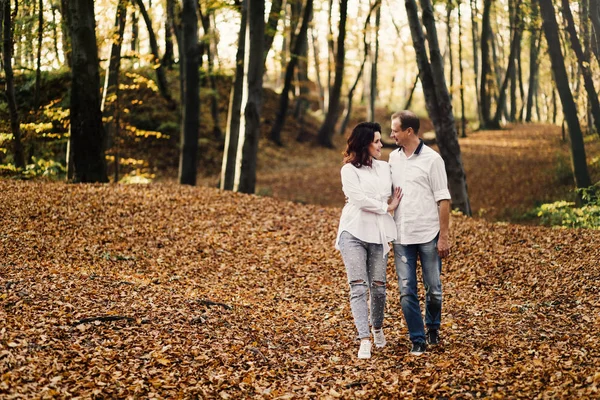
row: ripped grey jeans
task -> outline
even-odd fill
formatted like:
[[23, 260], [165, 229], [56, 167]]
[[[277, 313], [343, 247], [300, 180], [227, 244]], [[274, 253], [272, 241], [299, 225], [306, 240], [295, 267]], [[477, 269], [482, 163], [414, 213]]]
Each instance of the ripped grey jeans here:
[[386, 300], [386, 276], [387, 256], [383, 258], [383, 245], [367, 243], [358, 239], [346, 231], [340, 235], [339, 244], [350, 287], [350, 304], [359, 339], [370, 338], [369, 319], [369, 309], [367, 293], [370, 293], [370, 319], [373, 327], [378, 329], [382, 327]]

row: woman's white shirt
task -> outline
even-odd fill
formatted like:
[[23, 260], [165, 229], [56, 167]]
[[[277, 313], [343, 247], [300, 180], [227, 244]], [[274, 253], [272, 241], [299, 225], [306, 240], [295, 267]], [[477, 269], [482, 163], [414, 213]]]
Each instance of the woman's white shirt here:
[[364, 166], [357, 168], [349, 163], [345, 164], [341, 170], [342, 189], [346, 197], [346, 204], [342, 210], [336, 242], [336, 249], [339, 249], [339, 240], [343, 231], [347, 231], [358, 239], [368, 243], [383, 244], [384, 250], [384, 257], [390, 250], [388, 242], [396, 239], [397, 230], [392, 216], [387, 212], [388, 200], [392, 193], [392, 185], [390, 167], [387, 162], [373, 159], [371, 167]]

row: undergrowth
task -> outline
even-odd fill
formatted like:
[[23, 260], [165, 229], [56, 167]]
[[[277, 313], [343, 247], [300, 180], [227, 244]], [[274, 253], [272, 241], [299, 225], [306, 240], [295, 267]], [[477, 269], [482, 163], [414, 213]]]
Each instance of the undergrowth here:
[[600, 229], [600, 181], [594, 185], [588, 188], [580, 189], [576, 190], [576, 194], [582, 199], [583, 205], [578, 207], [575, 202], [562, 200], [556, 202], [543, 204], [533, 210], [532, 214], [539, 219], [540, 224], [569, 228], [581, 228]]

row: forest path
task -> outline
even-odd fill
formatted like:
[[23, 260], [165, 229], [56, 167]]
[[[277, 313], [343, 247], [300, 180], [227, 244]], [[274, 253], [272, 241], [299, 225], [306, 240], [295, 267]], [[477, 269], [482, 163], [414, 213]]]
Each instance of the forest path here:
[[[571, 173], [570, 151], [568, 143], [563, 141], [560, 127], [548, 125], [517, 125], [505, 130], [472, 132], [467, 138], [459, 138], [473, 214], [490, 220], [515, 218], [543, 202], [552, 202], [569, 190], [574, 185]], [[257, 178], [257, 193], [298, 202], [330, 206], [342, 206], [344, 201], [339, 174], [344, 146], [341, 136], [337, 137], [339, 146], [334, 150], [322, 149], [305, 145], [283, 149], [265, 146]], [[589, 161], [600, 156], [600, 141], [591, 136], [592, 141], [587, 147]], [[592, 169], [593, 182], [600, 180], [600, 168]], [[382, 159], [387, 161], [391, 149], [385, 148]], [[385, 138], [389, 142], [387, 129], [383, 127]]]
[[80, 397], [245, 398], [366, 398], [391, 397], [460, 398], [477, 396], [582, 398], [598, 396], [600, 355], [600, 231], [521, 226], [453, 216], [451, 229], [454, 251], [444, 266], [444, 304], [441, 345], [420, 357], [408, 356], [409, 343], [399, 304], [397, 284], [391, 261], [388, 266], [388, 303], [385, 323], [388, 345], [369, 360], [358, 360], [343, 263], [333, 247], [340, 209], [308, 205], [205, 188], [174, 185], [70, 185], [59, 183], [3, 181], [0, 189], [0, 397]]

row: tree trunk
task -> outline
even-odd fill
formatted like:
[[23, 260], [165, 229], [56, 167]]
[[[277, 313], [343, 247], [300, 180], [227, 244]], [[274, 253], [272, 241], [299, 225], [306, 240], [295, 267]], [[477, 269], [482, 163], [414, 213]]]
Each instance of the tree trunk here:
[[328, 47], [327, 70], [327, 78], [324, 102], [325, 107], [323, 112], [327, 115], [329, 106], [332, 89], [332, 73], [335, 69], [336, 57], [336, 51], [334, 39], [332, 16], [333, 10], [333, 0], [328, 0], [328, 34], [327, 39]]
[[289, 63], [287, 65], [285, 74], [284, 87], [279, 97], [279, 105], [275, 120], [270, 133], [270, 139], [275, 143], [280, 146], [283, 144], [281, 140], [281, 132], [286, 118], [289, 102], [289, 92], [292, 86], [292, 80], [299, 57], [303, 51], [302, 47], [306, 44], [307, 33], [313, 6], [313, 0], [307, 0], [302, 19], [300, 31], [295, 40], [294, 47], [292, 50]]
[[488, 129], [491, 121], [491, 110], [490, 97], [487, 90], [488, 81], [492, 79], [491, 75], [490, 54], [490, 50], [489, 46], [491, 38], [491, 29], [490, 18], [491, 8], [493, 0], [484, 0], [484, 7], [482, 17], [481, 50], [481, 60], [482, 68], [479, 92], [480, 92], [479, 98], [481, 107], [481, 112], [482, 124], [480, 124], [480, 129]]
[[264, 58], [263, 63], [266, 63], [267, 57], [270, 50], [271, 50], [274, 39], [277, 32], [277, 26], [281, 15], [283, 0], [273, 0], [271, 4], [271, 8], [269, 14], [268, 21], [266, 25], [265, 30]]
[[199, 96], [200, 83], [199, 78], [199, 70], [201, 57], [199, 49], [198, 34], [197, 2], [193, 0], [183, 0], [182, 19], [182, 43], [184, 47], [180, 49], [184, 54], [183, 64], [184, 74], [184, 88], [183, 97], [181, 150], [179, 168], [179, 184], [195, 185], [198, 165], [197, 160], [198, 148], [200, 103]]
[[70, 114], [71, 122], [71, 148], [73, 155], [73, 163], [74, 171], [73, 178], [75, 182], [108, 182], [105, 157], [105, 134], [102, 122], [102, 114], [100, 109], [99, 76], [99, 64], [95, 32], [95, 25], [94, 4], [93, 0], [69, 1], [69, 12], [71, 17], [72, 63], [71, 108]]
[[57, 6], [54, 4], [52, 4], [51, 7], [52, 20], [51, 25], [52, 30], [53, 48], [55, 54], [54, 54], [57, 62], [61, 61], [60, 60], [60, 56], [58, 42], [58, 31], [57, 27], [58, 25], [56, 16]]
[[570, 36], [571, 44], [578, 61], [580, 70], [583, 76], [585, 88], [588, 95], [588, 100], [591, 106], [592, 114], [596, 131], [600, 136], [600, 104], [590, 69], [590, 60], [585, 55], [578, 38], [573, 18], [568, 0], [562, 0], [562, 10], [563, 16], [567, 23], [567, 30]]
[[[493, 27], [490, 34], [491, 40], [490, 40], [492, 52], [492, 64], [494, 68], [493, 74], [495, 82], [493, 88], [496, 99], [498, 96], [498, 90], [502, 84], [501, 78], [504, 74], [500, 60], [503, 56], [498, 56], [497, 46], [497, 42], [499, 39], [503, 40], [505, 38], [499, 38], [494, 33]], [[512, 42], [509, 38], [509, 43], [513, 43]], [[500, 47], [501, 51], [503, 48], [501, 45]]]
[[0, 6], [3, 13], [3, 56], [6, 85], [6, 95], [8, 104], [10, 119], [11, 130], [13, 134], [13, 153], [14, 163], [17, 168], [25, 168], [25, 157], [21, 137], [20, 124], [15, 96], [14, 79], [12, 64], [13, 38], [12, 37], [12, 20], [10, 0], [1, 0]]
[[181, 24], [181, 8], [179, 7], [179, 3], [174, 0], [167, 0], [167, 20], [170, 20], [172, 32], [175, 36], [175, 40], [177, 44], [179, 62], [178, 63], [180, 75], [179, 83], [180, 87], [180, 104], [184, 105], [184, 62], [185, 54], [183, 40], [183, 36]]
[[541, 30], [539, 12], [537, 1], [533, 1], [531, 5], [530, 42], [530, 49], [529, 62], [530, 66], [529, 75], [529, 83], [526, 107], [526, 111], [525, 122], [531, 122], [534, 102], [534, 95], [537, 91], [538, 82], [537, 78], [538, 70], [538, 57], [542, 34]]
[[[542, 121], [543, 119], [540, 109], [539, 100], [540, 95], [536, 90], [535, 95], [535, 104], [536, 114], [538, 121]], [[556, 124], [556, 113], [555, 115], [552, 123], [555, 124]], [[552, 94], [555, 95], [555, 93]], [[547, 121], [547, 120], [548, 119], [544, 120]], [[556, 111], [556, 106], [555, 109]]]
[[508, 59], [508, 64], [504, 79], [502, 85], [499, 90], [499, 96], [497, 102], [497, 107], [495, 115], [492, 121], [488, 124], [488, 128], [495, 129], [500, 129], [500, 121], [503, 113], [506, 106], [506, 92], [508, 85], [510, 79], [514, 72], [515, 68], [515, 61], [516, 53], [520, 39], [520, 35], [518, 31], [519, 30], [515, 30], [511, 44], [510, 49], [510, 53]]
[[471, 210], [462, 158], [457, 133], [451, 98], [445, 81], [444, 68], [444, 61], [439, 49], [433, 6], [430, 0], [421, 0], [422, 16], [424, 25], [427, 31], [427, 39], [429, 51], [439, 113], [439, 125], [436, 129], [436, 139], [441, 155], [445, 162], [453, 208], [458, 209], [466, 215], [471, 217]]
[[121, 57], [121, 49], [126, 21], [127, 5], [128, 0], [119, 0], [117, 6], [114, 28], [115, 30], [111, 36], [113, 39], [109, 61], [109, 65], [105, 77], [104, 88], [101, 103], [101, 109], [103, 112], [105, 117], [111, 116], [113, 112], [105, 113], [110, 108], [108, 105], [111, 101], [109, 97], [114, 95], [118, 82]]
[[415, 90], [420, 78], [418, 72], [415, 78], [415, 79], [408, 96], [404, 106], [403, 109], [407, 110], [410, 109], [412, 102]]
[[246, 47], [248, 51], [245, 55], [245, 86], [248, 92], [247, 99], [244, 109], [245, 124], [244, 128], [240, 133], [237, 158], [239, 162], [239, 168], [236, 168], [235, 191], [252, 194], [255, 192], [258, 145], [260, 130], [260, 117], [263, 98], [264, 42], [265, 23], [264, 19], [265, 5], [264, 0], [248, 0], [248, 28], [246, 34]]
[[174, 107], [174, 102], [170, 95], [166, 78], [166, 76], [159, 54], [158, 45], [155, 34], [153, 29], [151, 20], [144, 5], [143, 0], [135, 0], [139, 8], [145, 22], [148, 31], [151, 50], [153, 57], [153, 67], [156, 71], [157, 77], [157, 84], [162, 97], [168, 102], [170, 107]]
[[471, 32], [473, 48], [473, 64], [474, 72], [475, 88], [477, 104], [477, 108], [478, 118], [481, 126], [483, 124], [482, 107], [480, 96], [480, 81], [479, 60], [478, 56], [479, 50], [477, 44], [480, 39], [479, 36], [477, 23], [476, 18], [478, 14], [477, 4], [477, 0], [470, 0], [471, 16], [472, 14], [471, 23]]
[[581, 27], [580, 34], [582, 38], [582, 42], [583, 52], [585, 56], [588, 61], [591, 57], [590, 36], [590, 30], [591, 26], [590, 23], [589, 0], [580, 0], [580, 11], [579, 16]]
[[564, 115], [568, 125], [571, 142], [571, 151], [575, 177], [575, 181], [578, 188], [585, 188], [591, 186], [591, 180], [588, 172], [583, 137], [577, 114], [577, 108], [570, 90], [567, 73], [565, 67], [563, 54], [560, 46], [555, 44], [560, 43], [558, 26], [555, 15], [555, 10], [551, 0], [538, 0], [543, 21], [543, 27], [547, 42], [552, 45], [548, 45], [548, 52], [550, 56], [552, 66], [553, 76], [561, 101]]
[[452, 33], [451, 16], [453, 8], [453, 0], [448, 0], [446, 7], [446, 18], [447, 48], [447, 52], [449, 59], [449, 92], [451, 101], [453, 97], [454, 83], [454, 64], [452, 48]]
[[[362, 76], [369, 52], [370, 44], [368, 40], [368, 35], [364, 33], [363, 38], [363, 46], [364, 48], [363, 57], [359, 71], [355, 80], [348, 93], [347, 107], [344, 111], [342, 122], [341, 126], [339, 131], [340, 135], [344, 135], [346, 129], [349, 122], [352, 111], [354, 93]], [[367, 32], [368, 28], [370, 24], [371, 16], [374, 8], [379, 6], [381, 2], [377, 1], [375, 3], [367, 15], [363, 29], [363, 32]], [[374, 119], [369, 118], [367, 119], [374, 122]]]
[[127, 0], [120, 0], [118, 1], [114, 27], [115, 31], [112, 36], [113, 40], [108, 67], [105, 76], [104, 88], [101, 103], [101, 108], [105, 122], [104, 126], [106, 131], [106, 148], [110, 149], [115, 146], [114, 157], [114, 182], [118, 182], [119, 168], [119, 154], [116, 150], [118, 139], [119, 123], [118, 119], [119, 109], [118, 105], [119, 87], [119, 78], [121, 58], [121, 50], [126, 21], [127, 9]]
[[164, 29], [165, 51], [163, 55], [162, 62], [163, 67], [168, 69], [172, 69], [174, 62], [174, 47], [172, 38], [173, 34], [173, 25], [174, 23], [173, 18], [174, 0], [166, 0], [167, 4], [166, 6], [167, 10], [166, 15]]
[[[510, 72], [509, 77], [509, 82], [510, 90], [509, 88], [510, 98], [510, 108], [508, 121], [513, 123], [516, 119], [517, 113], [517, 70], [518, 66], [517, 61], [517, 56], [520, 49], [519, 42], [520, 44], [520, 38], [515, 45], [516, 47], [513, 55], [512, 62], [514, 66]], [[517, 37], [520, 33], [517, 27], [516, 14], [514, 15], [512, 24], [513, 28], [513, 35]], [[518, 3], [516, 8], [514, 9], [518, 9]], [[513, 42], [515, 39], [513, 37]], [[514, 10], [513, 13], [516, 13]]]
[[[558, 111], [557, 96], [558, 98], [557, 91], [555, 85], [553, 85], [552, 90], [552, 119], [551, 121], [553, 125], [557, 124]], [[536, 112], [538, 116], [538, 119], [542, 120], [542, 119], [539, 107], [538, 100], [539, 97], [540, 96], [536, 97]], [[565, 142], [564, 132], [564, 128], [563, 130], [563, 142]], [[563, 128], [565, 123], [565, 119], [563, 117], [563, 123], [562, 121]], [[547, 115], [545, 121], [549, 120], [548, 119], [548, 116]]]
[[5, 6], [4, 1], [6, 0], [0, 0], [0, 54], [0, 67], [3, 71], [4, 69], [4, 18]]
[[525, 106], [525, 101], [526, 97], [524, 88], [523, 79], [522, 56], [521, 58], [522, 50], [522, 46], [523, 34], [519, 43], [517, 52], [516, 56], [516, 60], [518, 71], [518, 77], [517, 75], [518, 80], [520, 99], [520, 107], [518, 112], [517, 121], [522, 122], [523, 120], [523, 114]]
[[[35, 18], [27, 18], [24, 22], [22, 35], [18, 35], [19, 39], [24, 38], [25, 54], [25, 66], [29, 69], [34, 69], [34, 56], [35, 30], [34, 26]], [[37, 1], [34, 0], [30, 2], [23, 2], [22, 10], [24, 11], [24, 15], [31, 16], [36, 15], [37, 7]], [[13, 25], [19, 19], [13, 19]]]
[[378, 96], [378, 87], [377, 83], [378, 71], [379, 47], [379, 36], [381, 16], [381, 1], [375, 1], [376, 6], [375, 27], [374, 35], [375, 47], [371, 62], [371, 71], [370, 84], [369, 97], [368, 120], [371, 121], [375, 121], [376, 117], [375, 112], [376, 100]]
[[277, 76], [276, 86], [278, 89], [281, 85], [281, 82], [285, 80], [285, 73], [287, 62], [289, 49], [291, 46], [293, 31], [291, 27], [291, 23], [293, 20], [293, 15], [288, 19], [287, 17], [288, 13], [288, 9], [293, 9], [291, 5], [286, 3], [283, 10], [284, 15], [283, 18], [283, 36], [281, 42], [281, 47], [279, 60], [280, 66], [280, 70]]
[[419, 72], [419, 78], [421, 82], [424, 94], [426, 108], [435, 128], [440, 125], [439, 116], [439, 111], [437, 103], [437, 96], [435, 90], [435, 84], [433, 78], [433, 74], [429, 60], [427, 50], [425, 43], [425, 35], [418, 16], [418, 8], [415, 0], [405, 0], [405, 5], [407, 12], [407, 16], [416, 55], [416, 59]]
[[[309, 107], [310, 83], [308, 73], [308, 31], [301, 39], [303, 42], [299, 56], [297, 68], [297, 78], [298, 84], [296, 90], [295, 106], [293, 115], [299, 126], [299, 131], [296, 137], [296, 141], [303, 141], [305, 132], [304, 127], [304, 118]], [[309, 24], [312, 22], [312, 12], [311, 12]], [[298, 39], [300, 40], [300, 35]]]
[[218, 87], [214, 72], [214, 62], [213, 55], [214, 55], [212, 43], [216, 40], [211, 25], [210, 19], [212, 11], [205, 13], [204, 14], [200, 8], [200, 17], [205, 35], [209, 43], [205, 48], [206, 52], [208, 67], [208, 79], [211, 90], [210, 101], [210, 108], [213, 121], [213, 137], [220, 142], [224, 139], [220, 125], [218, 98], [219, 100], [218, 91]]
[[328, 110], [324, 121], [319, 130], [317, 137], [318, 144], [326, 147], [333, 148], [332, 138], [335, 131], [335, 127], [338, 117], [340, 103], [341, 91], [343, 81], [345, 54], [346, 19], [347, 15], [348, 0], [340, 0], [340, 15], [337, 44], [337, 48], [335, 66], [335, 76], [334, 83], [331, 89], [329, 99]]
[[250, 0], [244, 0], [241, 6], [241, 16], [240, 29], [238, 39], [238, 46], [236, 56], [236, 66], [235, 79], [231, 91], [229, 108], [228, 109], [228, 121], [226, 131], [225, 143], [221, 173], [220, 188], [224, 190], [233, 190], [236, 170], [236, 161], [240, 130], [243, 123], [240, 119], [244, 86], [244, 68], [246, 37], [247, 23], [247, 2]]
[[452, 199], [452, 206], [468, 216], [472, 215], [468, 195], [466, 181], [451, 103], [445, 80], [443, 65], [443, 58], [440, 53], [433, 9], [430, 0], [421, 0], [423, 24], [427, 30], [427, 40], [431, 64], [427, 56], [427, 51], [425, 47], [425, 39], [418, 16], [418, 8], [415, 0], [405, 0], [406, 10], [418, 64], [420, 77], [425, 95], [427, 109], [436, 131], [436, 138], [440, 153], [445, 163], [449, 186]]
[[[344, 135], [346, 129], [350, 119], [352, 111], [354, 93], [362, 76], [367, 59], [369, 55], [369, 50], [371, 46], [368, 40], [369, 35], [365, 34], [363, 36], [363, 49], [364, 47], [363, 58], [357, 76], [353, 84], [348, 93], [347, 107], [345, 108], [342, 119], [342, 123], [339, 130], [340, 135]], [[365, 21], [363, 32], [367, 33], [369, 28], [372, 14], [375, 9], [379, 10], [380, 8], [381, 2], [377, 0], [372, 6], [367, 15]], [[374, 121], [374, 117], [369, 116], [375, 112], [369, 110], [369, 115], [367, 118], [370, 121]], [[372, 87], [370, 91], [371, 94]]]
[[344, 135], [345, 131], [347, 128], [350, 118], [352, 112], [353, 102], [354, 93], [358, 84], [363, 73], [367, 55], [366, 54], [362, 62], [358, 73], [353, 85], [349, 90], [347, 97], [347, 105], [345, 109], [343, 114], [342, 121], [339, 131], [340, 135]]
[[319, 109], [325, 113], [325, 106], [324, 102], [325, 98], [325, 89], [323, 86], [321, 75], [320, 58], [320, 54], [318, 42], [317, 38], [315, 34], [314, 21], [311, 25], [311, 37], [313, 49], [313, 53], [315, 64], [316, 81], [318, 87], [319, 95]]
[[467, 123], [465, 115], [464, 83], [463, 59], [462, 40], [462, 26], [461, 9], [461, 5], [460, 0], [458, 0], [457, 6], [458, 12], [458, 32], [459, 52], [458, 56], [459, 60], [459, 69], [460, 91], [461, 117], [461, 137], [463, 138], [467, 137], [466, 130]]
[[[516, 42], [516, 47], [512, 59], [510, 59], [508, 63], [512, 62], [514, 66], [508, 75], [509, 79], [510, 107], [509, 116], [507, 120], [513, 123], [516, 119], [516, 108], [517, 102], [516, 98], [517, 82], [517, 57], [520, 47], [519, 45], [520, 39]], [[515, 41], [516, 36], [520, 34], [518, 27], [517, 28], [520, 2], [518, 1], [510, 0], [509, 2], [510, 24], [513, 40], [511, 44]]]
[[590, 46], [592, 51], [596, 57], [598, 62], [600, 63], [600, 0], [590, 0], [589, 7], [590, 16], [590, 20], [592, 25], [591, 34], [591, 41]]
[[40, 98], [41, 76], [41, 59], [43, 36], [43, 1], [39, 0], [38, 19], [38, 39], [37, 54], [36, 61], [37, 59], [36, 76], [34, 98], [34, 107], [37, 111], [40, 105]]
[[131, 14], [131, 52], [136, 55], [139, 51], [139, 18], [135, 10], [133, 10]]
[[22, 44], [23, 40], [15, 40], [15, 38], [21, 38], [23, 35], [22, 23], [17, 23], [17, 17], [19, 14], [19, 2], [15, 1], [13, 10], [11, 8], [11, 15], [12, 35], [11, 33], [13, 50], [12, 51], [13, 60], [12, 64], [17, 65], [23, 66], [22, 53], [23, 55]]
[[68, 4], [68, 0], [60, 0], [61, 21], [62, 41], [62, 48], [64, 60], [65, 65], [67, 65], [70, 70], [72, 66], [71, 45], [71, 35], [70, 31], [71, 19]]
[[[580, 5], [579, 19], [581, 22], [580, 35], [582, 39], [582, 43], [584, 58], [591, 62], [591, 27], [589, 7], [589, 0], [581, 0]], [[591, 126], [591, 125], [595, 123], [593, 115], [592, 106], [591, 102], [587, 101], [586, 119], [589, 132], [598, 131]], [[600, 135], [600, 131], [596, 133]]]

